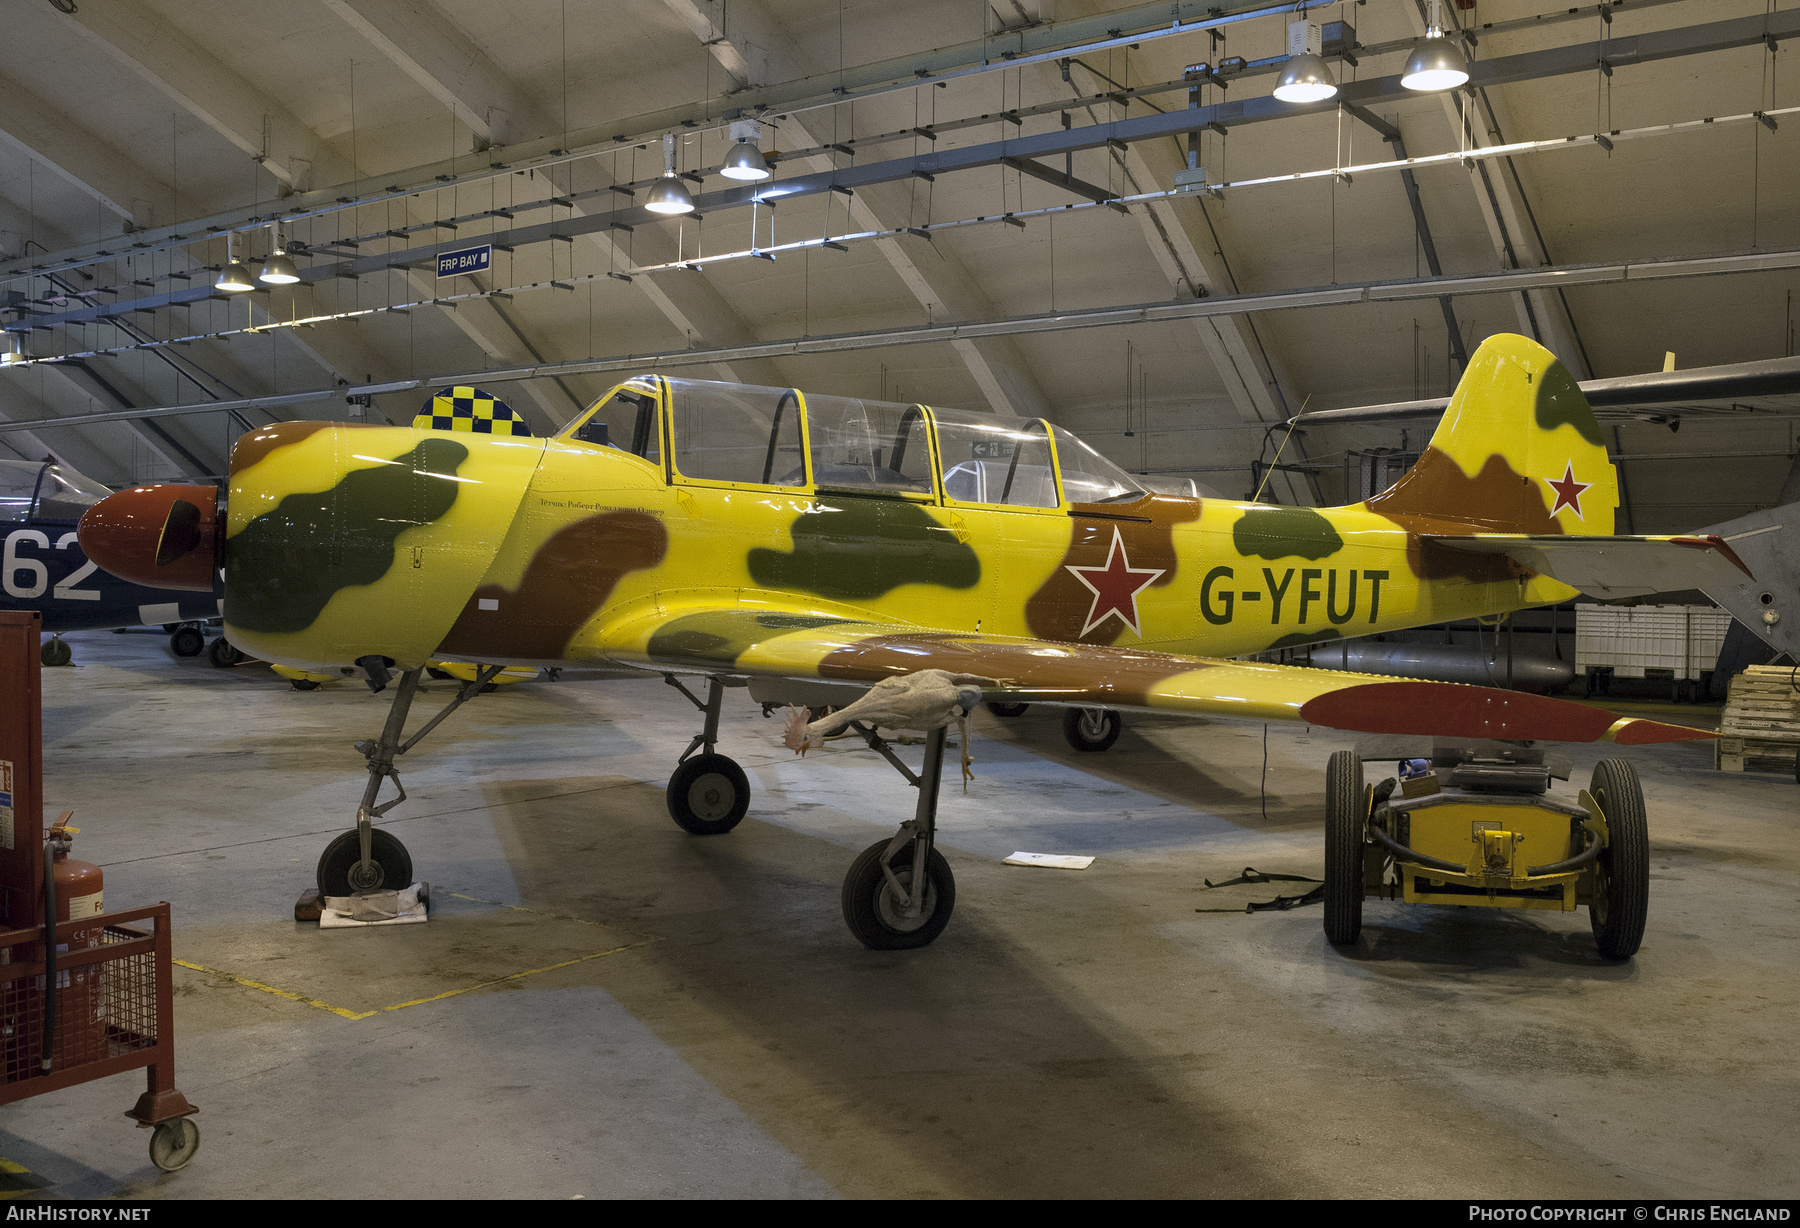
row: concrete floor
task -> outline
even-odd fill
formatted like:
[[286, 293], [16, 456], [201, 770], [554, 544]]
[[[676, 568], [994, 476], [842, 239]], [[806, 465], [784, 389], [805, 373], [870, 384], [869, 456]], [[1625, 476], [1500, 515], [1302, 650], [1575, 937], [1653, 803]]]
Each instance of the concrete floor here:
[[[1506, 913], [1369, 903], [1361, 946], [1341, 952], [1323, 942], [1318, 907], [1250, 916], [1236, 910], [1272, 888], [1201, 889], [1242, 869], [1319, 873], [1323, 760], [1351, 737], [1287, 727], [1268, 731], [1267, 817], [1259, 804], [1263, 728], [1133, 716], [1111, 753], [1079, 756], [1064, 747], [1054, 711], [975, 721], [973, 786], [945, 785], [941, 840], [959, 882], [955, 921], [933, 948], [908, 954], [865, 952], [843, 928], [838, 887], [850, 858], [910, 814], [911, 791], [869, 751], [836, 747], [796, 761], [742, 691], [729, 692], [721, 749], [743, 762], [756, 792], [749, 818], [730, 836], [695, 839], [667, 819], [662, 788], [698, 717], [658, 680], [541, 682], [499, 690], [455, 715], [404, 764], [411, 801], [390, 816], [438, 903], [427, 926], [327, 933], [289, 918], [325, 841], [349, 824], [363, 780], [350, 741], [377, 733], [387, 702], [348, 682], [300, 694], [259, 666], [224, 672], [173, 656], [150, 632], [72, 636], [77, 667], [44, 672], [48, 810], [77, 809], [77, 856], [104, 864], [109, 908], [174, 901], [176, 957], [215, 972], [176, 970], [179, 1087], [201, 1108], [202, 1150], [186, 1172], [158, 1174], [122, 1113], [143, 1085], [133, 1074], [0, 1109], [0, 1152], [69, 1197], [1189, 1196], [1688, 1197], [1800, 1195], [1800, 1105], [1792, 1024], [1800, 1001], [1800, 847], [1792, 776], [1714, 774], [1706, 745], [1624, 750], [1646, 779], [1655, 852], [1649, 933], [1635, 962], [1612, 966], [1596, 957], [1585, 914]], [[1012, 850], [1095, 854], [1084, 873], [1002, 866]], [[218, 975], [250, 979], [367, 1018], [353, 1019]], [[498, 984], [393, 1011], [378, 1008], [500, 980]], [[1579, 784], [1600, 752], [1575, 747]]]

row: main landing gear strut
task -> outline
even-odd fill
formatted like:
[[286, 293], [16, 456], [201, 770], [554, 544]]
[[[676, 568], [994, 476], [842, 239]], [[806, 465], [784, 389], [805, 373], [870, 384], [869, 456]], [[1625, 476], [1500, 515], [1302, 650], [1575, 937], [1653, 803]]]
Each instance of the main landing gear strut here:
[[[417, 668], [403, 672], [384, 728], [378, 740], [358, 740], [353, 746], [367, 758], [369, 779], [358, 811], [356, 827], [333, 839], [319, 859], [316, 883], [321, 895], [341, 897], [383, 890], [398, 890], [411, 885], [413, 870], [410, 856], [402, 842], [385, 829], [374, 828], [374, 821], [408, 798], [393, 762], [413, 747], [453, 712], [501, 672], [502, 666], [483, 666], [443, 709], [408, 740], [400, 740], [423, 671]], [[384, 803], [376, 804], [384, 779], [392, 779], [399, 795]], [[385, 669], [378, 677], [372, 668], [371, 677], [376, 686], [385, 682]]]
[[[855, 720], [849, 726], [920, 791], [914, 819], [902, 823], [894, 836], [871, 845], [852, 862], [842, 887], [842, 909], [851, 934], [872, 950], [918, 949], [934, 941], [948, 924], [955, 901], [955, 882], [946, 859], [935, 848], [936, 821], [947, 730], [941, 727], [927, 734], [922, 772], [915, 774], [874, 730]], [[667, 684], [679, 690], [703, 714], [704, 724], [681, 757], [667, 787], [668, 812], [679, 826], [696, 835], [722, 834], [735, 828], [747, 812], [751, 789], [740, 765], [715, 751], [725, 680], [712, 675], [704, 701], [673, 675], [664, 674]]]

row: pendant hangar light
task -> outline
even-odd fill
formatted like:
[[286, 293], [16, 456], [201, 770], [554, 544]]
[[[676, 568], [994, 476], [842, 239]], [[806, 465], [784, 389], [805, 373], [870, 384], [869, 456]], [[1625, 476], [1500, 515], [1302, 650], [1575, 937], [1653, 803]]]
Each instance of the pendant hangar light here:
[[734, 142], [724, 160], [719, 174], [730, 179], [744, 181], [762, 181], [771, 178], [772, 172], [757, 143], [763, 135], [763, 125], [757, 120], [742, 120], [731, 123], [730, 135]]
[[675, 137], [673, 133], [664, 135], [663, 142], [665, 165], [665, 175], [654, 184], [647, 195], [644, 207], [651, 212], [674, 216], [693, 212], [695, 207], [691, 194], [678, 175], [675, 166]]
[[1441, 0], [1429, 0], [1426, 38], [1414, 50], [1408, 59], [1401, 75], [1401, 86], [1413, 91], [1430, 92], [1456, 88], [1466, 83], [1470, 76], [1468, 62], [1461, 48], [1445, 36], [1446, 24]]
[[1322, 31], [1319, 23], [1306, 20], [1302, 9], [1302, 19], [1289, 24], [1287, 40], [1288, 58], [1278, 77], [1273, 93], [1278, 100], [1291, 103], [1311, 103], [1324, 101], [1337, 96], [1338, 87], [1322, 57]]
[[217, 289], [234, 293], [250, 291], [256, 287], [251, 274], [245, 264], [235, 256], [235, 234], [228, 232], [226, 262], [214, 284]]
[[297, 283], [300, 279], [299, 271], [292, 260], [286, 255], [278, 223], [271, 225], [271, 251], [257, 277], [262, 283], [284, 285]]

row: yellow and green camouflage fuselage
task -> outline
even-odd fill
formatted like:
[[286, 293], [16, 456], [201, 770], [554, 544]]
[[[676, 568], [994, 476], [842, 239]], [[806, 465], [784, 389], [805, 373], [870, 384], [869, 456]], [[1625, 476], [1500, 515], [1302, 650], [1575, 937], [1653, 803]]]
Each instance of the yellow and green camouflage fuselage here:
[[[330, 670], [374, 654], [409, 668], [437, 658], [542, 666], [606, 659], [654, 667], [714, 671], [753, 667], [761, 642], [785, 632], [843, 624], [1222, 657], [1508, 611], [1567, 599], [1574, 590], [1499, 558], [1437, 547], [1431, 535], [1491, 532], [1610, 534], [1617, 499], [1614, 475], [1587, 403], [1555, 357], [1524, 338], [1501, 337], [1484, 344], [1421, 462], [1390, 491], [1359, 505], [1321, 509], [1151, 495], [1103, 503], [1070, 502], [1065, 480], [1045, 507], [959, 499], [948, 489], [935, 431], [928, 489], [904, 491], [848, 488], [819, 470], [804, 395], [791, 394], [800, 456], [814, 459], [786, 485], [689, 477], [675, 404], [683, 383], [649, 376], [622, 386], [656, 410], [647, 455], [577, 437], [576, 427], [551, 440], [329, 423], [281, 423], [243, 437], [233, 456], [228, 504], [225, 613], [231, 641], [276, 663]], [[1067, 432], [1045, 429], [1052, 466], [1074, 446]]]

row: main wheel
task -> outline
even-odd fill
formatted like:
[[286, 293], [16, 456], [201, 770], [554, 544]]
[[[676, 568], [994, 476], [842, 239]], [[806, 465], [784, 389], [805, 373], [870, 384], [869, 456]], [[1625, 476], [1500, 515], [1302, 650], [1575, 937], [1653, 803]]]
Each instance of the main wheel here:
[[1363, 897], [1365, 825], [1367, 802], [1361, 759], [1352, 751], [1338, 751], [1329, 758], [1326, 773], [1324, 928], [1328, 940], [1337, 946], [1355, 943], [1360, 936]]
[[1024, 714], [1028, 710], [1029, 704], [1023, 703], [989, 702], [986, 706], [993, 715], [1004, 718], [1013, 718]]
[[228, 639], [221, 635], [208, 646], [207, 653], [209, 663], [216, 667], [223, 668], [235, 667], [246, 659], [246, 655], [235, 647]]
[[205, 637], [199, 629], [189, 626], [180, 626], [170, 636], [170, 648], [178, 657], [197, 657], [205, 649]]
[[744, 771], [734, 760], [719, 754], [701, 754], [693, 757], [678, 765], [667, 786], [667, 804], [670, 815], [684, 830], [697, 835], [723, 834], [732, 830], [745, 816], [750, 798], [750, 786]]
[[50, 667], [59, 667], [68, 665], [72, 659], [72, 651], [67, 643], [59, 637], [53, 637], [42, 645], [40, 652], [40, 659], [43, 666]]
[[157, 1168], [166, 1172], [177, 1171], [187, 1166], [197, 1152], [201, 1140], [198, 1125], [188, 1116], [158, 1124], [153, 1130], [149, 1145], [150, 1159]]
[[1103, 751], [1114, 745], [1122, 730], [1122, 717], [1115, 711], [1104, 709], [1072, 708], [1065, 711], [1062, 729], [1068, 742], [1076, 751], [1091, 752]]
[[400, 840], [385, 829], [377, 827], [372, 830], [371, 850], [372, 872], [359, 875], [360, 849], [358, 833], [354, 828], [333, 839], [320, 858], [317, 870], [317, 886], [322, 896], [346, 897], [358, 891], [399, 890], [412, 884], [413, 868], [409, 853]]
[[[842, 887], [842, 907], [848, 929], [867, 948], [879, 950], [919, 949], [935, 940], [948, 924], [955, 902], [955, 884], [948, 862], [934, 846], [928, 860], [924, 904], [916, 918], [904, 915], [905, 898], [895, 892], [880, 864], [891, 841], [885, 839], [868, 847], [851, 864]], [[910, 892], [917, 842], [904, 846], [888, 864], [903, 889]]]
[[1639, 778], [1629, 761], [1608, 758], [1596, 764], [1589, 789], [1602, 811], [1611, 840], [1595, 862], [1593, 889], [1589, 906], [1590, 924], [1601, 956], [1618, 961], [1632, 957], [1640, 947], [1646, 923], [1649, 870], [1649, 851], [1646, 810]]

